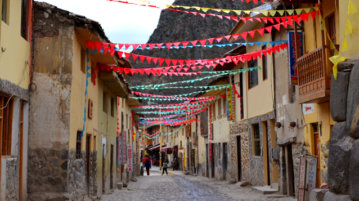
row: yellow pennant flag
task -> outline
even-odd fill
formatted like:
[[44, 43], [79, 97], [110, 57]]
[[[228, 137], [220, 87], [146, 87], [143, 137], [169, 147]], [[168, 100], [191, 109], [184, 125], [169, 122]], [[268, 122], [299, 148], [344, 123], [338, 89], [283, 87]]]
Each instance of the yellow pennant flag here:
[[358, 12], [356, 7], [354, 3], [353, 4], [352, 0], [349, 0], [348, 9], [348, 14], [351, 15], [349, 14], [354, 14]]
[[304, 8], [305, 13], [309, 13], [311, 10], [311, 8]]
[[288, 15], [293, 15], [294, 11], [293, 9], [289, 9], [291, 10], [287, 10]]
[[284, 14], [284, 10], [277, 10], [277, 11], [282, 17]]
[[223, 12], [228, 14], [229, 13], [233, 10], [227, 9], [222, 9]]
[[342, 62], [346, 61], [346, 58], [339, 54], [334, 56], [333, 56], [328, 59], [334, 64], [333, 69], [333, 75], [335, 80], [337, 80], [337, 74], [338, 70], [337, 68], [338, 64], [340, 64]]
[[348, 18], [347, 21], [347, 22], [345, 30], [345, 34], [348, 35], [353, 33], [353, 28], [352, 24]]
[[345, 36], [342, 44], [342, 52], [343, 52], [347, 50], [348, 50], [348, 45], [346, 37]]
[[297, 14], [298, 15], [302, 13], [303, 11], [303, 9], [295, 9]]
[[261, 11], [261, 12], [264, 16], [268, 16], [268, 11]]
[[201, 8], [201, 11], [202, 9], [205, 13], [206, 12], [210, 9], [206, 8]]
[[271, 16], [275, 16], [277, 11], [275, 10], [270, 10], [269, 12]]
[[246, 14], [249, 14], [253, 11], [247, 10], [242, 11]]
[[235, 10], [237, 11], [233, 11], [238, 15], [241, 15], [242, 13], [243, 12], [239, 10]]

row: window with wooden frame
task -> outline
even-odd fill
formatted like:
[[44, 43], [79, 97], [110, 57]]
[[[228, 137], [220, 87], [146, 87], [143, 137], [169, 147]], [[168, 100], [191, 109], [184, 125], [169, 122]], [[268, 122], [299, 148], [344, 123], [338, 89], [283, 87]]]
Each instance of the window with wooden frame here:
[[[258, 85], [258, 69], [256, 69], [248, 71], [248, 83], [249, 89], [254, 87]], [[253, 60], [248, 62], [248, 68], [258, 67], [256, 66], [258, 66], [258, 62], [257, 60]]]
[[11, 155], [12, 127], [13, 107], [13, 98], [11, 97], [5, 96], [0, 94], [0, 135], [1, 139], [0, 148], [1, 155]]
[[9, 2], [10, 4], [9, 0], [2, 0], [1, 5], [2, 5], [1, 10], [1, 17], [2, 21], [6, 23], [7, 24], [9, 24]]
[[111, 116], [114, 117], [115, 111], [115, 99], [111, 97]]
[[[267, 61], [267, 57], [268, 56], [262, 55], [262, 72], [263, 80], [266, 80], [268, 77], [268, 70]], [[266, 49], [267, 47], [265, 44], [262, 48], [262, 50]]]
[[29, 10], [28, 5], [29, 7], [28, 2], [28, 0], [22, 0], [21, 11], [21, 35], [24, 39], [28, 40], [28, 18]]
[[108, 106], [107, 99], [107, 95], [104, 91], [103, 94], [103, 112], [108, 113]]
[[91, 120], [92, 120], [93, 116], [93, 103], [92, 99], [88, 99], [88, 119]]
[[222, 106], [221, 108], [222, 103], [222, 99], [219, 99], [218, 102], [218, 117], [220, 118], [222, 115]]
[[258, 123], [254, 124], [252, 124], [252, 141], [253, 149], [252, 147], [253, 152], [253, 156], [260, 156], [261, 152], [260, 139], [260, 128]]

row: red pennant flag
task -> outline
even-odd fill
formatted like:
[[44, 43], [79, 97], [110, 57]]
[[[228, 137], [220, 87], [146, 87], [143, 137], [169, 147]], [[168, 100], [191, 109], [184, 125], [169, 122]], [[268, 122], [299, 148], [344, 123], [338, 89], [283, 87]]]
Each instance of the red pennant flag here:
[[232, 39], [237, 40], [239, 36], [239, 34], [235, 34], [231, 36], [234, 38]]
[[180, 42], [176, 42], [174, 43], [173, 43], [176, 48], [178, 48], [178, 46], [182, 43]]
[[[124, 44], [125, 49], [127, 50], [131, 45], [132, 44]], [[121, 48], [120, 49], [121, 51]]]
[[231, 16], [225, 16], [225, 18], [228, 18], [226, 19], [231, 20]]
[[103, 43], [104, 50], [104, 54], [105, 54], [110, 51], [109, 47], [109, 43]]
[[255, 30], [248, 32], [251, 37], [254, 38], [256, 32], [255, 31]]
[[270, 23], [274, 24], [274, 20], [273, 17], [269, 17], [267, 18]]
[[244, 33], [240, 33], [241, 37], [245, 40], [246, 40], [248, 33], [249, 32], [242, 32]]
[[280, 25], [282, 24], [277, 24], [273, 26], [275, 27], [274, 28], [278, 30], [279, 32], [280, 30]]
[[259, 22], [262, 22], [261, 18], [259, 17], [255, 17], [253, 18]]
[[193, 46], [196, 47], [197, 41], [199, 40], [193, 40], [195, 41], [190, 41]]
[[93, 41], [86, 41], [86, 48], [89, 49], [94, 50], [95, 49], [95, 45]]
[[276, 22], [276, 23], [280, 23], [281, 21], [280, 17], [274, 17], [274, 18]]
[[161, 48], [163, 44], [164, 43], [157, 43], [156, 45], [160, 50]]
[[262, 29], [258, 29], [258, 32], [262, 37], [264, 34], [265, 29], [263, 27]]
[[96, 42], [95, 46], [96, 44], [96, 49], [99, 53], [101, 51], [103, 47], [102, 48], [102, 43], [100, 42]]
[[140, 61], [143, 63], [145, 59], [145, 56], [139, 55]]
[[293, 17], [294, 21], [299, 25], [301, 20], [301, 18], [296, 15], [294, 16]]
[[186, 42], [182, 42], [183, 47], [186, 48], [189, 43], [189, 41], [184, 41]]
[[162, 65], [164, 61], [164, 59], [163, 58], [159, 58], [159, 65]]
[[169, 50], [171, 48], [173, 43], [168, 43], [164, 44], [166, 45]]
[[136, 60], [138, 56], [139, 55], [134, 54], [132, 54], [133, 61], [137, 61]]
[[244, 22], [242, 23], [246, 23], [247, 22], [247, 18], [245, 17], [240, 17], [240, 19]]
[[171, 60], [173, 64], [173, 65], [177, 65], [177, 61], [179, 60]]
[[147, 46], [147, 44], [142, 44], [140, 45], [143, 51], [144, 49], [145, 51], [145, 49]]
[[169, 59], [165, 59], [165, 61], [168, 67], [171, 63], [171, 60]]
[[203, 40], [199, 40], [200, 44], [204, 47], [206, 43], [207, 39], [201, 39]]
[[138, 48], [139, 44], [132, 44], [133, 50], [136, 50]]
[[156, 57], [152, 57], [152, 62], [153, 60], [154, 64], [157, 64], [158, 58]]
[[309, 13], [305, 13], [307, 14], [303, 14], [300, 16], [303, 21], [308, 21], [309, 19]]
[[222, 37], [217, 37], [215, 38], [217, 42], [219, 42], [224, 38]]
[[265, 23], [267, 23], [268, 22], [267, 17], [261, 17], [260, 19]]
[[150, 64], [152, 60], [152, 57], [146, 56], [146, 61], [147, 59], [148, 64]]
[[239, 18], [235, 16], [231, 16], [231, 19], [237, 22], [239, 22]]
[[223, 16], [221, 15], [216, 15], [218, 18], [223, 19]]
[[231, 36], [232, 35], [226, 35], [228, 36], [224, 36], [227, 40], [228, 42], [230, 40]]
[[150, 69], [146, 69], [144, 70], [147, 75], [150, 75], [152, 72], [152, 70]]
[[273, 32], [272, 31], [273, 26], [270, 26], [263, 28], [269, 33]]
[[317, 14], [314, 10], [313, 12], [310, 12], [310, 14], [312, 17], [312, 19], [315, 19]]
[[214, 38], [210, 38], [209, 40], [208, 38], [208, 42], [211, 44], [213, 44]]
[[157, 45], [154, 44], [149, 44], [150, 50], [151, 50]]
[[144, 69], [140, 69], [139, 72], [142, 76], [143, 75], [145, 71]]
[[204, 19], [206, 15], [202, 13], [199, 13]]
[[112, 43], [110, 43], [110, 52], [111, 56], [113, 56], [115, 52], [115, 47], [116, 45]]
[[125, 74], [129, 74], [131, 70], [127, 68], [124, 69]]

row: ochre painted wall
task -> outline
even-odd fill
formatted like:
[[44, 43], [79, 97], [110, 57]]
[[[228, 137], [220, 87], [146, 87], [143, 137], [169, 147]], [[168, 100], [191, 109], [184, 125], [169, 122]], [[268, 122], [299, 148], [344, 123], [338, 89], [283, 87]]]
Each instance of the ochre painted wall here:
[[[30, 62], [30, 43], [24, 39], [21, 35], [21, 0], [9, 0], [9, 19], [8, 24], [0, 20], [0, 71], [0, 78], [8, 81], [21, 87], [21, 88], [28, 89], [29, 82]], [[0, 11], [1, 9], [1, 0], [0, 2]], [[1, 50], [5, 50], [4, 52]]]
[[[247, 99], [246, 103], [248, 108], [248, 119], [252, 118], [269, 113], [273, 111], [274, 96], [273, 71], [272, 56], [268, 55], [267, 58], [267, 63], [268, 75], [266, 80], [263, 80], [263, 68], [260, 70], [258, 70], [258, 85], [251, 88], [247, 85]], [[269, 34], [266, 34], [262, 37], [255, 37], [252, 41], [271, 41], [271, 38]], [[254, 46], [253, 47], [247, 46], [247, 52], [252, 52], [261, 50], [262, 47]], [[262, 67], [262, 58], [258, 58], [258, 66]], [[248, 83], [248, 76], [249, 72], [247, 72], [245, 77], [244, 82]], [[272, 46], [267, 46], [268, 49]]]
[[[359, 50], [359, 46], [357, 45], [359, 42], [359, 23], [358, 25], [359, 17], [359, 12], [348, 17], [348, 6], [349, 0], [340, 0], [339, 13], [339, 40], [341, 45], [344, 38], [345, 32], [345, 27], [348, 19], [350, 20], [353, 27], [353, 34], [351, 34], [347, 36], [348, 46], [348, 50], [344, 52], [341, 52], [343, 53], [341, 54], [349, 59], [358, 59], [359, 57], [359, 53], [358, 55]], [[352, 0], [353, 4], [355, 5], [358, 10], [359, 8], [359, 0]]]

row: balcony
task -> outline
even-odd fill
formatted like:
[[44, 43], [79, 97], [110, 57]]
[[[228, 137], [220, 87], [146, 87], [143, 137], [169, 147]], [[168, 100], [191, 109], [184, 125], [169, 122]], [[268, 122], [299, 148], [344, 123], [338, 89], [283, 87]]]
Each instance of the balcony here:
[[330, 90], [330, 79], [328, 79], [328, 74], [326, 70], [326, 62], [323, 48], [319, 48], [299, 58], [298, 59], [296, 64], [298, 72], [299, 90], [299, 103], [314, 102], [323, 102], [329, 98]]

